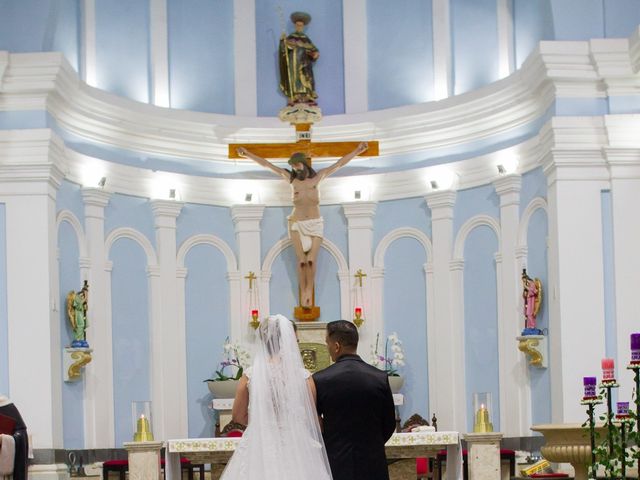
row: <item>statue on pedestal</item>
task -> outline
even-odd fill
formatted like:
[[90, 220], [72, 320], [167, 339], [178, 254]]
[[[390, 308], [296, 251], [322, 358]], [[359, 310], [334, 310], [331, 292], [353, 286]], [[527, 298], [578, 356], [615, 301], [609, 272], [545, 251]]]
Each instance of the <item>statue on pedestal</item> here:
[[303, 12], [293, 12], [290, 17], [295, 26], [295, 31], [287, 36], [283, 33], [280, 40], [279, 53], [280, 88], [288, 100], [289, 106], [299, 103], [305, 103], [311, 105], [316, 105], [317, 94], [315, 90], [315, 83], [313, 71], [313, 64], [319, 57], [318, 49], [304, 32], [304, 28], [311, 20], [311, 16]]
[[522, 335], [542, 335], [543, 331], [536, 327], [536, 317], [539, 312], [541, 306], [543, 290], [542, 288], [542, 284], [539, 278], [532, 279], [527, 273], [526, 269], [523, 269], [522, 276], [523, 291], [522, 295], [523, 299], [523, 311], [525, 319], [525, 328], [522, 333]]
[[85, 280], [82, 289], [78, 292], [72, 291], [68, 292], [66, 304], [67, 308], [67, 313], [73, 332], [74, 339], [71, 344], [71, 348], [88, 348], [89, 346], [86, 340], [87, 317], [88, 305], [88, 292], [89, 288], [87, 279]]

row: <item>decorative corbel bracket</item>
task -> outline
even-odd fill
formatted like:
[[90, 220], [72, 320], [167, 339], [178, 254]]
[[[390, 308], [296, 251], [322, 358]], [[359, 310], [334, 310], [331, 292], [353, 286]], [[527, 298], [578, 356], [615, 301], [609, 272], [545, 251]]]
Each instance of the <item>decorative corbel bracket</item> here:
[[82, 377], [82, 373], [84, 366], [91, 362], [92, 358], [91, 354], [93, 350], [90, 348], [79, 348], [65, 347], [64, 350], [63, 360], [64, 382], [72, 382], [80, 380]]
[[523, 335], [515, 338], [518, 340], [518, 349], [527, 355], [529, 361], [529, 365], [538, 368], [547, 368], [547, 338], [543, 335]]

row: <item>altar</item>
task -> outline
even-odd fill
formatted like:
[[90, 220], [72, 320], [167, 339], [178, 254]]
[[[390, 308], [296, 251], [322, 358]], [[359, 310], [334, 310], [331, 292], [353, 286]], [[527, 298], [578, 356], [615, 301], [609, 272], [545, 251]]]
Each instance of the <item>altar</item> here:
[[[217, 437], [219, 438], [185, 439], [166, 440], [165, 445], [166, 451], [165, 464], [166, 480], [180, 480], [180, 456], [186, 457], [193, 463], [200, 464], [211, 463], [211, 480], [217, 479], [232, 455], [241, 438]], [[461, 464], [460, 437], [458, 432], [413, 432], [409, 433], [395, 433], [385, 445], [387, 460], [411, 459], [422, 457], [435, 457], [438, 451], [446, 448], [448, 459], [458, 459], [458, 468], [452, 467], [447, 469], [446, 480], [457, 480], [462, 470]]]

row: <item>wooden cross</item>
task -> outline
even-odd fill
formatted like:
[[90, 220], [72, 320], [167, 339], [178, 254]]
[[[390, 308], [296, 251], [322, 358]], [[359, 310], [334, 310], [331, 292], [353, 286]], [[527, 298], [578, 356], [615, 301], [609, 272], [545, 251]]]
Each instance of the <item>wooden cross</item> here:
[[253, 288], [253, 281], [257, 279], [254, 272], [252, 271], [250, 271], [248, 275], [243, 278], [250, 280], [249, 281], [249, 289], [252, 290]]
[[368, 276], [360, 269], [359, 268], [354, 276], [355, 277], [358, 279], [359, 283], [359, 287], [362, 287], [362, 278]]
[[[304, 153], [308, 158], [321, 157], [341, 157], [355, 150], [361, 142], [360, 141], [348, 142], [311, 142], [310, 131], [311, 123], [301, 123], [295, 124], [297, 141], [294, 143], [268, 143], [246, 144], [237, 143], [229, 144], [228, 156], [232, 159], [243, 158], [237, 152], [238, 147], [243, 147], [255, 154], [263, 158], [290, 158], [293, 153], [300, 152]], [[367, 141], [368, 149], [364, 152], [360, 153], [359, 156], [378, 156], [379, 152], [379, 146], [377, 141]]]

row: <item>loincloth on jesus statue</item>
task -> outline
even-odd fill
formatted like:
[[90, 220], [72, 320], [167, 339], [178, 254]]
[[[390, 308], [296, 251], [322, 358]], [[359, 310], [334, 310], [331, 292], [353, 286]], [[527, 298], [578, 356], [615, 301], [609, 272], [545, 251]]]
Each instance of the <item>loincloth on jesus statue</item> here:
[[299, 235], [302, 246], [302, 250], [306, 253], [310, 251], [312, 246], [312, 237], [316, 237], [323, 238], [323, 218], [321, 217], [313, 219], [303, 220], [294, 220], [289, 217], [289, 238], [291, 238], [291, 231], [297, 231]]

